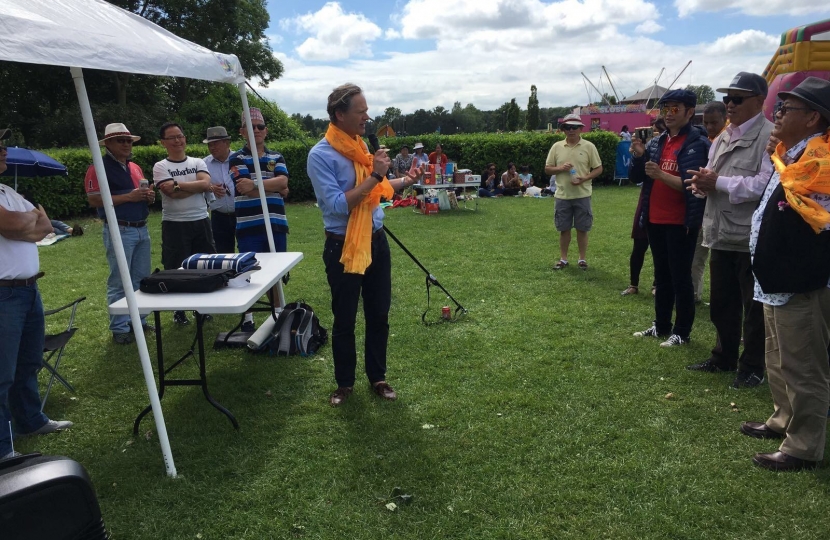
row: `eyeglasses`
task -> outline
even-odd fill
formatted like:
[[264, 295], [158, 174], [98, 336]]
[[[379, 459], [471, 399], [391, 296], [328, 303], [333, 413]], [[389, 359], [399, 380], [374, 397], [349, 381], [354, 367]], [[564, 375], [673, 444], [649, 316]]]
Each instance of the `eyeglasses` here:
[[573, 125], [568, 125], [566, 124], [561, 126], [561, 129], [564, 131], [578, 130], [582, 127], [581, 126]]
[[115, 138], [113, 139], [116, 143], [123, 144], [132, 144], [134, 139], [130, 138]]
[[758, 96], [757, 95], [745, 96], [731, 96], [727, 95], [722, 98], [722, 100], [725, 105], [729, 105], [731, 101], [736, 105], [740, 105], [747, 99]]
[[173, 135], [175, 136], [165, 137], [161, 140], [172, 141], [182, 140], [186, 139], [186, 135]]
[[264, 124], [257, 124], [252, 127], [256, 130], [263, 131], [267, 129], [267, 126]]
[[670, 114], [674, 115], [679, 113], [682, 107], [678, 106], [672, 106], [670, 107], [663, 107], [659, 110], [663, 116]]
[[805, 107], [796, 107], [785, 105], [782, 103], [777, 103], [774, 110], [774, 114], [776, 115], [780, 114], [783, 118], [789, 111], [797, 110], [808, 111], [812, 111], [812, 109]]

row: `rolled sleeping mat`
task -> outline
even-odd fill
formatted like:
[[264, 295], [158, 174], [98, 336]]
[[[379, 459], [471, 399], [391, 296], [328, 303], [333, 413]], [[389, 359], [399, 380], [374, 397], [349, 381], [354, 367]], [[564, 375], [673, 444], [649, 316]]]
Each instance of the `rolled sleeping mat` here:
[[247, 342], [248, 349], [257, 350], [272, 337], [275, 325], [274, 317], [268, 317], [250, 337]]

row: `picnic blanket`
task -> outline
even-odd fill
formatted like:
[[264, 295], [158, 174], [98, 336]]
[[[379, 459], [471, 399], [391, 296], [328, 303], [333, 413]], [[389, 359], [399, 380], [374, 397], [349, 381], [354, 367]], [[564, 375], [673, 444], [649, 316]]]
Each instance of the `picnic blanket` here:
[[255, 252], [243, 252], [245, 253], [225, 254], [195, 254], [189, 257], [182, 262], [182, 268], [189, 269], [232, 269], [238, 273], [242, 273], [252, 269], [258, 265]]
[[36, 245], [42, 247], [51, 245], [64, 239], [69, 237], [69, 234], [57, 234], [53, 232], [47, 235], [44, 239], [36, 243]]

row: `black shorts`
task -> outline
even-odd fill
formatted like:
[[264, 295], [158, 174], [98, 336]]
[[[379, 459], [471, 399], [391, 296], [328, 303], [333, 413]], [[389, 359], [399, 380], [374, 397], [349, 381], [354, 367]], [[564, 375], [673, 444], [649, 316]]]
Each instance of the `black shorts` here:
[[174, 269], [179, 268], [184, 260], [194, 254], [199, 253], [216, 254], [212, 233], [210, 218], [205, 218], [201, 220], [181, 222], [173, 221], [162, 221], [162, 263], [165, 269]]

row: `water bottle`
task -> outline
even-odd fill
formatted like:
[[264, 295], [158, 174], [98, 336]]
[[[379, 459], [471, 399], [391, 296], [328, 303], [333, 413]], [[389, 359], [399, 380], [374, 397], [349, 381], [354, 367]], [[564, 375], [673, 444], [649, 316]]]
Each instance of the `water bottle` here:
[[576, 178], [577, 174], [575, 167], [572, 167], [570, 171], [570, 175], [572, 184], [575, 183]]

